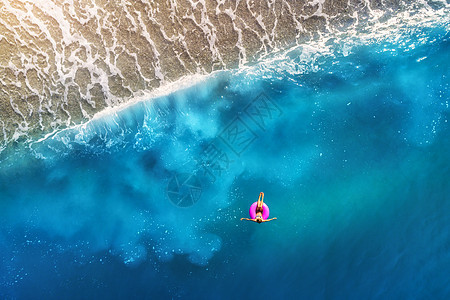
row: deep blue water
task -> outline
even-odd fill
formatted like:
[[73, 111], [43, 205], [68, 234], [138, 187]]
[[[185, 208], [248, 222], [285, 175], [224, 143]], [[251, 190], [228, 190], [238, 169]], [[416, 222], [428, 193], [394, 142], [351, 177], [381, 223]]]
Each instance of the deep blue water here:
[[[9, 151], [0, 154], [0, 299], [39, 299], [158, 298], [225, 299], [257, 296], [272, 299], [445, 299], [450, 296], [450, 218], [450, 143], [449, 134], [450, 34], [444, 27], [418, 29], [394, 42], [385, 41], [354, 45], [348, 52], [338, 40], [331, 46], [332, 54], [314, 54], [306, 47], [291, 50], [285, 59], [237, 71], [220, 72], [189, 88], [136, 104], [78, 127], [63, 131], [25, 148], [15, 144], [14, 155]], [[263, 224], [240, 221], [262, 190], [274, 221]]]

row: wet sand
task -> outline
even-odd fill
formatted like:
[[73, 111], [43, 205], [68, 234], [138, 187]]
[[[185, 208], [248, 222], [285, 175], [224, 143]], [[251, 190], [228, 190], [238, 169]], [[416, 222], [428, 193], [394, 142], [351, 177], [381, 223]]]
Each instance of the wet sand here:
[[104, 109], [127, 101], [190, 74], [207, 74], [215, 70], [230, 69], [253, 64], [270, 53], [319, 38], [323, 33], [340, 32], [362, 28], [369, 23], [385, 19], [406, 7], [402, 1], [315, 1], [311, 2], [286, 0], [260, 1], [173, 1], [121, 1], [85, 0], [72, 2], [60, 0], [44, 1], [16, 1], [0, 0], [0, 133], [3, 147], [13, 141], [19, 141], [91, 119], [94, 114]]

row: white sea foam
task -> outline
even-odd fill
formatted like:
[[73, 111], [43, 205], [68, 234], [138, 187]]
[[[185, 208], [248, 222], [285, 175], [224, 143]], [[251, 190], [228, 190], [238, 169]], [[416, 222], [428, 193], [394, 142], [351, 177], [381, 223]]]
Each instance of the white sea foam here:
[[[326, 34], [322, 34], [320, 38], [309, 42], [305, 44], [296, 45], [290, 48], [264, 55], [256, 66], [243, 66], [238, 71], [239, 73], [258, 74], [262, 76], [270, 76], [274, 70], [286, 72], [290, 74], [298, 74], [318, 70], [318, 66], [315, 62], [317, 58], [325, 56], [335, 57], [337, 55], [342, 55], [346, 56], [350, 54], [353, 48], [361, 45], [389, 43], [394, 47], [408, 51], [407, 47], [413, 47], [417, 46], [410, 41], [413, 36], [415, 41], [422, 44], [428, 42], [426, 34], [421, 38], [417, 39], [417, 36], [421, 36], [424, 29], [443, 26], [450, 29], [450, 5], [437, 11], [426, 9], [422, 9], [413, 13], [407, 11], [400, 13], [384, 22], [375, 22], [366, 30], [362, 32], [354, 29], [343, 32], [335, 31]], [[296, 52], [300, 56], [295, 56]]]
[[[79, 102], [79, 111], [85, 119], [96, 120], [142, 101], [168, 94], [178, 89], [187, 87], [209, 78], [205, 69], [195, 58], [183, 35], [170, 33], [157, 18], [158, 6], [154, 7], [151, 2], [144, 2], [150, 7], [149, 20], [160, 29], [160, 33], [167, 42], [180, 44], [189, 60], [197, 65], [196, 74], [189, 70], [188, 75], [172, 82], [167, 79], [161, 60], [161, 51], [139, 11], [133, 11], [129, 2], [123, 0], [119, 3], [124, 12], [124, 16], [131, 25], [130, 31], [139, 31], [152, 48], [154, 76], [162, 85], [156, 89], [143, 89], [132, 92], [132, 96], [128, 98], [115, 95], [110, 91], [109, 81], [112, 76], [126, 77], [117, 65], [118, 53], [122, 51], [137, 62], [138, 58], [137, 54], [129, 51], [120, 44], [115, 28], [116, 24], [105, 9], [93, 2], [88, 1], [80, 3], [68, 0], [63, 3], [48, 1], [17, 1], [23, 4], [23, 8], [5, 0], [0, 0], [4, 10], [13, 14], [28, 33], [35, 38], [40, 31], [54, 50], [50, 52], [37, 46], [35, 55], [42, 55], [47, 64], [44, 69], [36, 69], [36, 62], [24, 53], [20, 53], [20, 59], [23, 69], [9, 61], [7, 67], [17, 77], [35, 69], [39, 79], [47, 78], [52, 71], [52, 84], [62, 86], [62, 101], [67, 105], [69, 101], [69, 89], [74, 87], [83, 94], [80, 87], [73, 81], [79, 69], [85, 68], [89, 73], [90, 81], [87, 85], [84, 97], [86, 103]], [[306, 44], [300, 42], [288, 49], [282, 49], [275, 41], [278, 18], [275, 18], [275, 26], [270, 30], [265, 18], [256, 10], [253, 2], [245, 0], [245, 5], [252, 17], [261, 29], [261, 32], [246, 24], [247, 20], [238, 15], [239, 1], [233, 6], [225, 8], [225, 1], [218, 1], [215, 10], [216, 15], [225, 14], [233, 21], [232, 26], [237, 35], [236, 47], [239, 51], [239, 72], [260, 73], [264, 70], [283, 69], [289, 73], [307, 72], [317, 70], [316, 59], [321, 56], [334, 55], [337, 51], [347, 56], [355, 45], [384, 42], [401, 43], [403, 38], [413, 31], [420, 34], [420, 28], [439, 26], [449, 27], [449, 12], [450, 4], [442, 1], [439, 8], [433, 8], [425, 1], [417, 2], [409, 9], [398, 11], [392, 16], [385, 17], [386, 11], [371, 8], [369, 1], [365, 1], [365, 7], [369, 12], [369, 20], [362, 24], [354, 11], [355, 23], [344, 31], [331, 28], [330, 21], [337, 16], [331, 16], [323, 12], [325, 1], [315, 0], [307, 4], [316, 8], [312, 15], [326, 19], [326, 30]], [[43, 137], [38, 137], [38, 141], [45, 140], [56, 133], [61, 125], [73, 129], [72, 112], [66, 105], [59, 105], [43, 93], [45, 86], [37, 86], [25, 75], [24, 86], [17, 79], [13, 84], [18, 87], [25, 87], [39, 98], [39, 107], [34, 107], [30, 102], [25, 107], [20, 107], [11, 101], [12, 110], [21, 117], [39, 114], [40, 129], [49, 131], [43, 117], [44, 112], [53, 116], [54, 120], [50, 122], [53, 132]], [[217, 43], [217, 30], [206, 12], [206, 3], [202, 1], [189, 1], [191, 9], [181, 8], [175, 1], [170, 2], [171, 19], [176, 20], [180, 12], [185, 10], [183, 17], [191, 20], [203, 33], [207, 40], [212, 59], [224, 66], [223, 55], [219, 50]], [[96, 25], [95, 32], [100, 36], [103, 30], [110, 30], [112, 34], [111, 39], [101, 40], [101, 46], [105, 48], [104, 60], [94, 44], [76, 30], [67, 17], [67, 13], [82, 25], [94, 20]], [[240, 23], [248, 30], [257, 36], [261, 43], [259, 63], [255, 66], [248, 66], [249, 56], [243, 30], [236, 24]], [[106, 108], [93, 114], [87, 106], [96, 107], [90, 91], [97, 83], [105, 93]], [[27, 46], [27, 39], [6, 20], [0, 20], [0, 24], [5, 26], [19, 44]], [[16, 126], [14, 135], [3, 139], [3, 147], [13, 140], [25, 135], [32, 124]], [[51, 28], [52, 24], [36, 14], [36, 9], [55, 21], [61, 36]], [[293, 17], [297, 32], [297, 38], [307, 30], [298, 18]], [[288, 1], [282, 0], [283, 6], [293, 16], [298, 8]], [[293, 63], [288, 54], [301, 48], [299, 62]], [[175, 51], [177, 61], [188, 71], [187, 61], [182, 59], [182, 52]], [[139, 64], [136, 63], [137, 74], [146, 81], [151, 81]], [[267, 7], [275, 13], [275, 1], [267, 1]], [[56, 107], [68, 116], [65, 120], [58, 117]], [[65, 48], [70, 45], [78, 45], [78, 49], [69, 53]], [[11, 37], [0, 33], [0, 38], [11, 42]], [[193, 13], [195, 9], [200, 9], [200, 18]], [[105, 62], [106, 67], [101, 67], [98, 63], [99, 59]], [[7, 132], [7, 128], [3, 122], [3, 133]], [[85, 58], [80, 58], [81, 52], [85, 53]], [[8, 84], [0, 78], [2, 85]], [[306, 18], [311, 17], [306, 15], [299, 17]], [[269, 71], [263, 76], [270, 76]], [[52, 62], [56, 68], [51, 69]]]
[[[129, 191], [138, 190], [146, 195], [156, 195], [145, 200], [151, 212], [139, 214], [140, 210], [127, 198], [117, 197], [105, 206], [95, 206], [97, 182], [93, 181], [98, 176], [86, 177], [92, 173], [78, 171], [71, 166], [62, 166], [47, 177], [50, 182], [66, 179], [73, 190], [79, 192], [78, 187], [81, 181], [85, 184], [81, 198], [74, 192], [70, 192], [65, 195], [70, 201], [66, 199], [44, 202], [40, 214], [42, 220], [36, 228], [69, 239], [86, 227], [92, 236], [93, 252], [110, 249], [121, 257], [125, 264], [136, 264], [147, 259], [152, 253], [162, 262], [170, 260], [174, 254], [186, 254], [192, 263], [206, 265], [214, 253], [220, 249], [222, 243], [220, 237], [210, 234], [204, 234], [205, 223], [218, 222], [223, 215], [217, 212], [217, 207], [225, 207], [229, 206], [228, 200], [207, 201], [203, 210], [178, 213], [177, 208], [168, 208], [167, 203], [161, 200], [165, 182], [153, 172], [144, 173], [139, 167], [143, 164], [130, 159], [126, 162], [118, 161], [117, 167], [130, 184]], [[382, 27], [380, 32], [356, 33], [330, 33], [306, 45], [297, 46], [275, 54], [267, 54], [256, 66], [246, 66], [235, 72], [239, 75], [268, 78], [280, 76], [281, 71], [293, 75], [315, 72], [320, 68], [316, 60], [325, 56], [329, 58], [350, 55], [354, 46], [369, 43], [379, 43], [391, 41], [394, 48], [400, 45], [406, 51], [412, 43], [401, 44], [412, 34], [420, 33], [421, 29], [438, 25], [447, 24], [448, 19], [442, 18], [438, 21], [421, 17], [412, 25], [404, 26], [404, 22], [401, 18]], [[94, 115], [90, 121], [62, 130], [57, 129], [52, 133], [31, 144], [33, 149], [41, 143], [52, 153], [66, 153], [78, 143], [88, 147], [92, 138], [98, 137], [103, 141], [107, 141], [104, 148], [113, 147], [116, 141], [120, 143], [129, 130], [126, 118], [132, 119], [133, 113], [123, 113], [123, 109], [136, 107], [140, 111], [149, 107], [146, 102], [173, 92], [202, 82], [220, 74], [214, 73], [207, 75], [192, 75], [171, 83], [167, 82], [161, 87], [152, 92], [143, 92], [130, 101], [102, 111]], [[255, 176], [264, 174], [265, 179], [281, 181], [284, 186], [293, 185], [309, 166], [309, 162], [329, 156], [319, 145], [310, 144], [301, 149], [297, 147], [288, 155], [288, 159], [281, 160], [279, 155], [266, 156], [265, 151], [234, 166], [230, 173], [237, 176], [248, 170], [253, 170]], [[185, 144], [164, 135], [167, 141], [157, 163], [164, 164], [164, 170], [175, 171], [190, 157]], [[176, 126], [182, 128], [188, 127], [194, 133], [203, 130], [207, 140], [217, 135], [219, 129], [205, 125], [206, 118], [185, 116]], [[169, 125], [154, 119], [145, 118], [141, 131], [136, 133], [134, 143], [139, 143], [141, 138], [157, 139], [162, 136], [157, 127]], [[16, 206], [18, 215], [11, 214], [16, 222], [28, 221], [34, 204], [28, 202], [23, 206]], [[227, 194], [236, 177], [227, 175], [218, 187], [219, 191], [213, 190], [206, 197]], [[107, 213], [108, 217], [100, 222], [94, 217], [89, 218], [88, 214], [84, 214], [85, 210], [100, 215]], [[192, 217], [203, 216], [205, 212], [213, 212], [211, 219], [204, 221]], [[122, 177], [113, 177], [112, 185], [118, 186], [123, 182]], [[152, 239], [151, 243], [143, 243], [141, 233]], [[300, 170], [294, 174], [289, 170], [294, 165]], [[265, 160], [265, 170], [261, 170], [260, 161]], [[46, 152], [37, 152], [40, 158], [45, 158]], [[218, 118], [219, 112], [207, 112], [213, 114], [212, 118]], [[243, 80], [250, 88], [255, 89], [251, 82]], [[426, 36], [418, 39], [425, 44]], [[181, 228], [178, 224], [190, 224]], [[387, 31], [394, 36], [386, 36]], [[146, 147], [151, 147], [152, 143], [147, 143]], [[348, 101], [343, 104], [348, 107]], [[96, 163], [94, 158], [90, 163]], [[333, 38], [338, 40], [332, 43]], [[80, 209], [73, 210], [74, 206]]]

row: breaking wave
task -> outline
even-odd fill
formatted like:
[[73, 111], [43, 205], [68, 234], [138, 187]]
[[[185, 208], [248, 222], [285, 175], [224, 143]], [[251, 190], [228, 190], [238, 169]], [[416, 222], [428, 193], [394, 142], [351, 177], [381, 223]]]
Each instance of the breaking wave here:
[[[285, 57], [284, 51], [300, 46], [303, 51], [293, 50], [288, 55], [298, 63], [286, 62], [287, 72], [303, 72], [306, 66], [314, 64], [316, 58], [328, 53], [345, 52], [352, 48], [352, 40], [362, 43], [401, 39], [402, 30], [413, 30], [417, 24], [423, 27], [438, 22], [448, 23], [448, 3], [441, 1], [319, 1], [301, 2], [284, 0], [252, 1], [132, 1], [13, 1], [1, 0], [0, 6], [0, 123], [3, 137], [0, 150], [12, 143], [30, 143], [50, 133], [91, 120], [97, 113], [156, 96], [156, 90], [169, 92], [179, 87], [180, 80], [186, 82], [218, 70], [246, 70], [256, 63], [276, 57]], [[347, 42], [337, 50], [332, 44], [341, 44], [344, 38]]]

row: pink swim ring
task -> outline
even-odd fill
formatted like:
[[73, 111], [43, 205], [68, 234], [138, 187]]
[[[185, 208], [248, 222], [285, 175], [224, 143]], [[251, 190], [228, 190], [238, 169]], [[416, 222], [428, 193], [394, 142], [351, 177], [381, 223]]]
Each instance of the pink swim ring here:
[[[251, 219], [255, 219], [256, 218], [256, 214], [257, 202], [255, 202], [250, 206], [249, 213]], [[269, 215], [269, 208], [264, 202], [263, 205], [263, 209], [262, 216], [263, 220], [264, 220], [268, 219]]]

